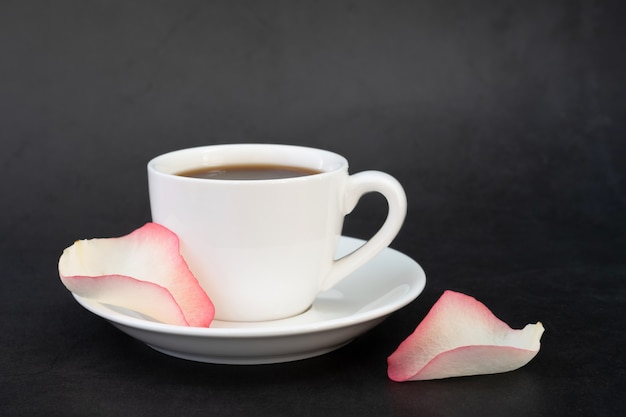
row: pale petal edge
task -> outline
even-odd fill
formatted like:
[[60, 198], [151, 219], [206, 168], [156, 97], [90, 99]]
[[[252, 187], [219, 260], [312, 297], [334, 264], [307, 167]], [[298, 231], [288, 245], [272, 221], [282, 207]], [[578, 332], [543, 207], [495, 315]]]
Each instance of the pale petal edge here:
[[88, 276], [61, 276], [61, 280], [68, 290], [79, 296], [106, 304], [124, 308], [128, 310], [137, 312], [143, 315], [163, 323], [184, 326], [189, 326], [181, 308], [172, 295], [166, 288], [151, 282], [138, 280], [132, 277], [120, 275]]

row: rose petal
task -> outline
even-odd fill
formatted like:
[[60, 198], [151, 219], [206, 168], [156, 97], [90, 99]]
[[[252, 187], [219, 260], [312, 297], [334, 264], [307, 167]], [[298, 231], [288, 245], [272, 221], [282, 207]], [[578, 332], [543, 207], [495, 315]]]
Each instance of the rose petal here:
[[517, 369], [529, 362], [539, 351], [541, 337], [544, 329], [541, 323], [531, 324], [520, 330], [515, 330], [499, 319], [483, 304], [472, 297], [454, 291], [445, 291], [413, 333], [401, 343], [394, 353], [388, 359], [388, 377], [395, 381], [422, 380], [505, 372]]
[[179, 250], [179, 241], [177, 236], [168, 229], [155, 223], [148, 223], [124, 237], [80, 240], [64, 250], [59, 260], [59, 274], [64, 285], [75, 294], [101, 302], [133, 310], [160, 321], [171, 324], [207, 327], [212, 322], [214, 315], [214, 308], [211, 301], [189, 269]]

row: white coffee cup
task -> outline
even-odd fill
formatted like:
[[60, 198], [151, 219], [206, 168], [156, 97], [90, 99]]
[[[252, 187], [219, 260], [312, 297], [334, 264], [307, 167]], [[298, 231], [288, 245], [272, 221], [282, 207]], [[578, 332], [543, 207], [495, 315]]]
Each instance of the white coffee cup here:
[[[390, 175], [376, 171], [366, 171], [352, 175], [348, 175], [348, 163], [343, 156], [323, 150], [296, 146], [261, 144], [237, 144], [209, 146], [179, 150], [156, 157], [147, 164], [152, 221], [165, 226], [178, 235], [182, 253], [190, 268], [215, 305], [216, 319], [228, 321], [260, 321], [280, 319], [300, 314], [308, 309], [319, 292], [328, 289], [371, 259], [390, 244], [400, 230], [406, 214], [406, 197], [402, 186]], [[351, 212], [362, 195], [369, 192], [380, 192], [388, 202], [388, 215], [382, 227], [362, 247], [338, 260], [333, 259], [341, 234], [344, 216]], [[248, 164], [284, 165], [319, 170], [317, 174], [283, 179], [249, 180], [199, 179], [176, 175], [189, 169]]]

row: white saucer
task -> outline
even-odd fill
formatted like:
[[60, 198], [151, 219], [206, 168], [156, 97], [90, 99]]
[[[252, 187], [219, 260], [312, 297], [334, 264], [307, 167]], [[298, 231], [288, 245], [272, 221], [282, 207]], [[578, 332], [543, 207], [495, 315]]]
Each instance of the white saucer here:
[[[387, 248], [367, 264], [343, 280], [330, 290], [320, 293], [309, 310], [299, 316], [268, 322], [243, 323], [214, 321], [209, 328], [188, 327], [164, 324], [147, 319], [135, 312], [103, 304], [74, 295], [75, 299], [86, 309], [110, 322], [122, 331], [161, 352], [175, 357], [202, 362], [228, 364], [261, 364], [285, 362], [313, 357], [338, 349], [383, 321], [387, 316], [411, 302], [422, 292], [426, 281], [424, 271], [415, 261], [400, 252]], [[337, 255], [349, 253], [365, 241], [342, 236]]]

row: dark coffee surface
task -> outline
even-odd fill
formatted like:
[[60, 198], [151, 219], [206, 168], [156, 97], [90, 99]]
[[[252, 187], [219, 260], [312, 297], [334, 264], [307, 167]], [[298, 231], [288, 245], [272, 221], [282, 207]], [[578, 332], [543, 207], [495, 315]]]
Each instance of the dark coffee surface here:
[[193, 178], [221, 180], [261, 180], [280, 179], [305, 176], [317, 174], [322, 171], [302, 167], [279, 165], [265, 165], [260, 164], [256, 165], [230, 165], [211, 167], [204, 167], [180, 172], [176, 175]]

